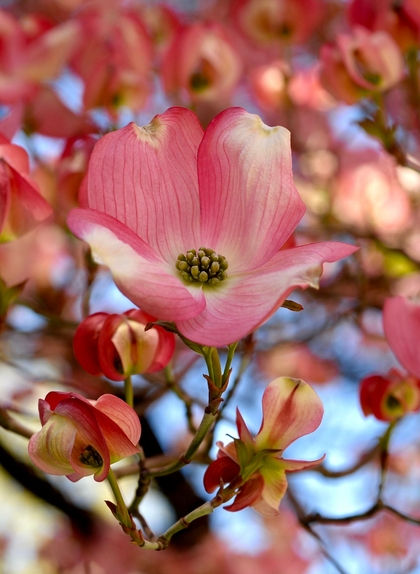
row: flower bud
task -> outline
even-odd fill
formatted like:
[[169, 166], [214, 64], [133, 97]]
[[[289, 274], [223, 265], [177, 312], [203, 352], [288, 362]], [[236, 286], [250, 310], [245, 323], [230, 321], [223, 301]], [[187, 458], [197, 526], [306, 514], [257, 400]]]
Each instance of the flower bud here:
[[76, 331], [73, 343], [74, 353], [81, 366], [89, 373], [96, 376], [103, 375], [114, 381], [123, 380], [129, 376], [134, 374], [155, 372], [165, 367], [173, 355], [175, 343], [174, 335], [159, 327], [153, 327], [145, 332], [145, 325], [156, 320], [154, 318], [140, 310], [133, 309], [121, 314], [96, 313], [88, 317], [81, 323]]
[[73, 393], [49, 392], [45, 399], [39, 401], [39, 411], [42, 429], [31, 437], [28, 447], [30, 457], [35, 465], [45, 472], [54, 475], [66, 475], [68, 479], [74, 482], [85, 476], [94, 475], [95, 481], [100, 482], [107, 477], [111, 464], [128, 456], [135, 454], [139, 451], [137, 445], [141, 432], [140, 422], [135, 411], [122, 400], [110, 394], [103, 395], [95, 402]]
[[410, 412], [414, 412], [420, 409], [420, 381], [414, 377], [410, 376], [402, 376], [397, 370], [392, 369], [386, 377], [374, 375], [365, 378], [361, 381], [360, 390], [360, 401], [363, 412], [367, 417], [371, 413], [379, 420], [391, 422], [404, 416]]

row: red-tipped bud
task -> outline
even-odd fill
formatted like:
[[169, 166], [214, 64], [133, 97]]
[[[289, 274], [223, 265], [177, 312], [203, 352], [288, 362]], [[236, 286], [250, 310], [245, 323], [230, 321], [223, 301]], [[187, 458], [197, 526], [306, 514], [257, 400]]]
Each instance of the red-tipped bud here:
[[96, 481], [103, 481], [107, 476], [112, 463], [137, 453], [141, 429], [138, 417], [134, 410], [119, 398], [109, 394], [102, 395], [97, 401], [91, 401], [74, 393], [54, 392], [49, 393], [44, 400], [39, 400], [39, 411], [42, 429], [31, 437], [28, 448], [33, 463], [45, 472], [54, 475], [65, 475], [74, 482], [85, 476], [93, 475]]
[[173, 355], [175, 344], [174, 335], [159, 327], [153, 327], [145, 332], [146, 323], [154, 322], [155, 318], [139, 310], [133, 309], [121, 314], [96, 313], [88, 317], [81, 323], [76, 331], [73, 343], [74, 353], [81, 366], [89, 373], [96, 376], [103, 375], [114, 381], [120, 381], [133, 374], [156, 372], [165, 367]]
[[414, 377], [408, 376], [404, 377], [395, 370], [391, 370], [386, 377], [374, 375], [365, 378], [361, 381], [360, 390], [360, 401], [363, 412], [367, 417], [371, 413], [378, 419], [384, 421], [394, 421], [406, 415], [407, 413], [416, 411], [420, 409], [420, 381]]

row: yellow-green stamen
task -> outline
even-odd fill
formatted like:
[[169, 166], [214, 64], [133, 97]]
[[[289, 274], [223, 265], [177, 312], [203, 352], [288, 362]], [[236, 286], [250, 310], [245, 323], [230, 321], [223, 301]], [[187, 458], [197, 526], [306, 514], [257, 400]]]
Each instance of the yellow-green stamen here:
[[214, 250], [208, 248], [200, 247], [197, 251], [194, 249], [189, 250], [186, 254], [179, 254], [175, 267], [179, 270], [184, 281], [189, 282], [193, 282], [206, 283], [210, 285], [215, 285], [227, 278], [226, 271], [228, 267], [228, 263], [225, 257], [216, 253]]
[[99, 467], [103, 466], [103, 460], [101, 456], [97, 450], [93, 446], [89, 445], [84, 448], [82, 453], [80, 454], [79, 459], [80, 462], [88, 466]]

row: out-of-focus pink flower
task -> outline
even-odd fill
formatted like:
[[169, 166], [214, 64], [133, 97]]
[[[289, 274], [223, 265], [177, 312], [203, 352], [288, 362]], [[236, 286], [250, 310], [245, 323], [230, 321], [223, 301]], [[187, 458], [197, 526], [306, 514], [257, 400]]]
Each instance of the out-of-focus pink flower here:
[[418, 342], [420, 338], [420, 303], [399, 296], [386, 299], [383, 312], [383, 323], [386, 338], [392, 350], [409, 374], [403, 374], [392, 368], [385, 377], [378, 375], [369, 376], [362, 380], [360, 387], [360, 402], [365, 415], [372, 414], [380, 420], [391, 421], [420, 409], [420, 359]]
[[204, 133], [194, 113], [182, 108], [172, 108], [163, 114], [156, 116], [148, 126], [141, 128], [133, 124], [105, 136], [96, 145], [92, 155], [82, 201], [85, 208], [72, 211], [67, 222], [74, 233], [89, 243], [97, 260], [110, 267], [117, 285], [137, 306], [162, 320], [175, 322], [179, 331], [187, 338], [203, 345], [222, 346], [236, 341], [255, 329], [271, 316], [295, 287], [317, 286], [324, 262], [338, 260], [354, 252], [356, 247], [339, 243], [321, 243], [280, 250], [303, 215], [305, 208], [293, 184], [289, 132], [282, 127], [267, 127], [258, 116], [249, 114], [240, 108], [231, 108], [218, 115]]
[[374, 31], [382, 30], [388, 32], [401, 47], [404, 50], [418, 46], [420, 42], [420, 5], [417, 0], [405, 0], [401, 2], [395, 2], [395, 0], [353, 0], [348, 6], [347, 13], [350, 24], [354, 26], [359, 25]]
[[75, 48], [78, 41], [79, 27], [75, 21], [69, 21], [36, 34], [27, 33], [21, 23], [8, 13], [0, 10], [0, 103], [12, 104], [23, 100], [27, 101], [31, 98], [37, 87], [41, 82], [53, 79], [59, 75], [64, 65], [69, 59]]
[[333, 190], [332, 201], [333, 211], [337, 218], [363, 232], [372, 231], [381, 236], [389, 236], [404, 232], [412, 222], [413, 216], [409, 198], [398, 179], [395, 159], [383, 151], [371, 148], [354, 151], [346, 150], [342, 153], [341, 164], [336, 183]]
[[139, 452], [137, 445], [141, 431], [139, 419], [135, 411], [119, 398], [108, 394], [103, 395], [95, 402], [74, 393], [50, 392], [45, 399], [39, 399], [39, 411], [42, 429], [31, 437], [28, 448], [30, 457], [35, 465], [48, 474], [57, 475], [66, 475], [71, 481], [75, 482], [82, 478], [93, 474], [95, 481], [100, 482], [106, 478], [112, 463]]
[[286, 471], [290, 472], [311, 468], [321, 463], [324, 457], [314, 461], [286, 460], [282, 458], [283, 451], [295, 440], [316, 430], [322, 421], [323, 407], [320, 399], [313, 389], [302, 380], [282, 377], [270, 382], [262, 397], [263, 420], [259, 431], [255, 438], [252, 437], [239, 411], [236, 420], [239, 438], [224, 446], [222, 442], [217, 443], [219, 450], [217, 458], [207, 469], [204, 476], [204, 486], [207, 492], [211, 493], [224, 484], [230, 483], [231, 487], [238, 487], [238, 493], [234, 501], [226, 510], [237, 511], [249, 506], [266, 516], [278, 515], [279, 506], [287, 488]]
[[121, 314], [97, 313], [89, 316], [80, 324], [76, 331], [73, 342], [74, 353], [81, 366], [89, 373], [93, 375], [104, 375], [112, 380], [119, 381], [124, 379], [133, 374], [150, 373], [163, 369], [172, 357], [175, 346], [175, 339], [173, 334], [166, 331], [160, 327], [154, 327], [146, 331], [144, 329], [147, 323], [157, 320], [140, 310], [133, 309]]
[[364, 378], [360, 384], [360, 403], [365, 417], [372, 413], [378, 420], [387, 421], [393, 421], [405, 415], [410, 412], [416, 412], [420, 407], [420, 381], [412, 376], [405, 376], [394, 368], [385, 377], [378, 375], [374, 375]]
[[155, 48], [160, 54], [167, 49], [174, 39], [178, 31], [180, 31], [182, 25], [178, 16], [174, 10], [170, 6], [161, 4], [143, 5], [138, 7], [141, 16], [152, 39]]
[[288, 100], [287, 85], [288, 79], [290, 75], [290, 71], [284, 62], [279, 60], [269, 64], [256, 67], [248, 75], [252, 92], [259, 106], [265, 110], [277, 110], [281, 109], [286, 105]]
[[53, 89], [47, 85], [42, 85], [37, 88], [30, 101], [26, 103], [23, 118], [24, 125], [27, 132], [34, 132], [51, 137], [60, 138], [69, 138], [95, 132], [97, 129], [89, 118], [86, 113], [76, 113], [66, 106]]
[[81, 34], [78, 44], [78, 49], [71, 61], [72, 68], [83, 79], [85, 86], [83, 101], [86, 110], [104, 106], [113, 117], [120, 106], [126, 106], [134, 111], [141, 109], [148, 98], [151, 88], [152, 44], [139, 15], [132, 11], [105, 4], [105, 5], [85, 10], [80, 13], [77, 19], [81, 27]]
[[237, 84], [242, 73], [242, 62], [237, 52], [230, 41], [226, 30], [216, 22], [207, 23], [201, 22], [185, 27], [178, 33], [164, 55], [162, 63], [162, 78], [165, 91], [172, 97], [177, 96], [183, 102], [215, 102], [219, 99], [228, 100]]
[[318, 63], [315, 65], [301, 70], [297, 70], [290, 79], [288, 88], [288, 92], [293, 103], [298, 106], [306, 106], [312, 109], [323, 111], [331, 109], [335, 104], [334, 100], [328, 92], [322, 87], [320, 79], [320, 64]]
[[29, 159], [25, 150], [19, 146], [11, 143], [0, 134], [0, 242], [7, 242], [23, 235], [35, 227], [52, 214], [52, 208], [40, 194], [35, 183], [29, 176]]
[[389, 298], [385, 301], [383, 313], [383, 320], [385, 335], [388, 342], [392, 350], [400, 362], [408, 372], [416, 378], [420, 379], [420, 355], [419, 351], [420, 331], [420, 302], [417, 300], [411, 300], [401, 296]]
[[320, 357], [311, 352], [308, 346], [302, 343], [288, 343], [279, 345], [267, 351], [258, 352], [256, 357], [258, 365], [262, 372], [270, 379], [282, 375], [305, 380], [311, 383], [324, 383], [329, 381], [339, 374], [337, 365], [332, 361]]
[[404, 70], [404, 63], [402, 54], [398, 46], [389, 34], [383, 31], [371, 32], [361, 27], [354, 28], [353, 35], [344, 34], [338, 35], [335, 45], [324, 45], [321, 50], [321, 80], [325, 88], [337, 99], [349, 104], [353, 104], [361, 98], [376, 92], [383, 92], [394, 86], [402, 79]]
[[243, 35], [255, 43], [265, 46], [281, 43], [300, 43], [306, 41], [318, 25], [324, 14], [324, 4], [319, 0], [235, 0], [232, 4], [232, 18]]

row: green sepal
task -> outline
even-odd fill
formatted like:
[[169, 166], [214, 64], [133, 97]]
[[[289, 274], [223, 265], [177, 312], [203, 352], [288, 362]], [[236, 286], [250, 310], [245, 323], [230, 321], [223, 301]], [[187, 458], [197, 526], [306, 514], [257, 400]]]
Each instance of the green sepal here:
[[243, 469], [243, 471], [241, 467], [241, 476], [244, 481], [248, 480], [256, 471], [264, 465], [265, 459], [269, 456], [281, 452], [277, 449], [265, 449], [254, 455], [252, 459]]

